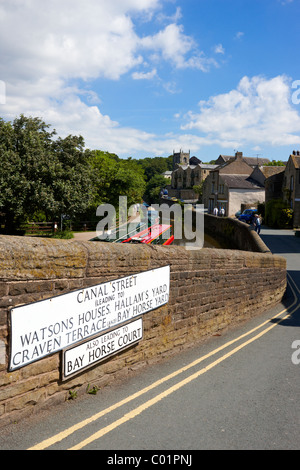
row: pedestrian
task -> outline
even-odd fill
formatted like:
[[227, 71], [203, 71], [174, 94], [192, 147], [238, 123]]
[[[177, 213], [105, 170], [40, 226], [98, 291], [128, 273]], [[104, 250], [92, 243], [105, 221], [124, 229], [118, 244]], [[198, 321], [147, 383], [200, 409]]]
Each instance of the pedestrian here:
[[261, 225], [261, 221], [260, 216], [256, 214], [255, 217], [254, 226], [255, 224], [255, 230], [258, 234], [260, 233]]
[[218, 209], [216, 206], [213, 211], [213, 214], [216, 216], [218, 216]]
[[225, 210], [223, 206], [220, 211], [221, 218], [222, 217], [226, 216], [225, 215]]

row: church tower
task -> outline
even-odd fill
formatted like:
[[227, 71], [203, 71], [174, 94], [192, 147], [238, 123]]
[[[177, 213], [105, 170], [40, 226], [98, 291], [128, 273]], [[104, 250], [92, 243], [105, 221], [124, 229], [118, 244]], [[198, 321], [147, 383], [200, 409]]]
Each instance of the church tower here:
[[182, 165], [187, 165], [189, 164], [190, 156], [190, 150], [188, 153], [184, 153], [181, 148], [180, 153], [175, 153], [175, 151], [173, 151], [173, 172], [176, 168], [176, 166], [177, 164]]

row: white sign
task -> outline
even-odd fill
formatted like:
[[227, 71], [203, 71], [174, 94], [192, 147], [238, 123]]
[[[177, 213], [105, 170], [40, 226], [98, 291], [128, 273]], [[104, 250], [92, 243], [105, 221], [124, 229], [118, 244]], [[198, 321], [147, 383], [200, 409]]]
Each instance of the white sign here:
[[106, 330], [110, 329], [138, 316], [142, 315], [167, 303], [169, 299], [170, 275], [170, 266], [155, 269], [72, 292], [59, 296], [11, 309], [11, 335], [10, 370], [14, 370], [75, 344]]
[[142, 320], [141, 318], [130, 323], [108, 332], [100, 336], [94, 338], [89, 341], [64, 351], [63, 358], [63, 378], [67, 378], [72, 375], [120, 351], [131, 346], [143, 338], [143, 329]]

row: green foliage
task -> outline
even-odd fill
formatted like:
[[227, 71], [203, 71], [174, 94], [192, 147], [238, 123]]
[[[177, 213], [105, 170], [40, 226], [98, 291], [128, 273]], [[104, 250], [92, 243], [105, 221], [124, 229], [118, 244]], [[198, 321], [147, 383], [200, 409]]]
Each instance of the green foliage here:
[[[0, 118], [0, 213], [4, 214], [1, 223], [5, 233], [20, 233], [20, 227], [28, 222], [52, 222], [59, 220], [63, 214], [73, 222], [84, 220], [97, 221], [96, 210], [100, 204], [109, 203], [118, 208], [119, 196], [127, 196], [128, 206], [140, 202], [144, 198], [150, 203], [158, 202], [160, 190], [169, 182], [161, 175], [166, 171], [172, 169], [173, 156], [149, 158], [137, 160], [129, 159], [121, 159], [115, 154], [98, 150], [85, 149], [84, 137], [70, 135], [65, 138], [57, 137], [55, 130], [50, 130], [50, 126], [37, 117], [27, 117], [21, 115], [12, 122], [6, 122]], [[72, 235], [67, 231], [57, 232], [54, 237], [68, 238]]]
[[56, 233], [51, 236], [51, 238], [62, 239], [70, 239], [74, 238], [73, 232], [69, 230], [58, 230]]
[[11, 123], [0, 120], [0, 164], [1, 168], [0, 183], [0, 211], [5, 214], [5, 233], [15, 233], [20, 225], [37, 213], [50, 220], [63, 214], [73, 215], [87, 208], [91, 200], [90, 179], [90, 169], [88, 162], [90, 152], [84, 149], [83, 137], [69, 136], [64, 139], [59, 138], [54, 141], [55, 131], [49, 132], [49, 126], [38, 118], [26, 117], [22, 115]]
[[165, 187], [167, 182], [166, 181], [165, 177], [158, 174], [156, 174], [151, 178], [147, 184], [146, 189], [144, 196], [144, 199], [149, 203], [147, 204], [152, 204], [159, 203], [159, 201], [160, 193], [161, 189]]
[[265, 165], [268, 166], [285, 166], [285, 163], [280, 160], [277, 161], [273, 160], [267, 164]]
[[69, 395], [67, 399], [69, 400], [73, 400], [77, 399], [78, 395], [78, 394], [77, 390], [69, 390]]
[[201, 201], [202, 201], [203, 189], [204, 179], [199, 185], [195, 185], [193, 186], [193, 190], [198, 196], [198, 200]]
[[293, 215], [293, 210], [289, 207], [285, 201], [279, 199], [275, 199], [270, 201], [266, 204], [265, 213], [265, 222], [267, 226], [274, 228], [287, 228], [292, 227]]
[[131, 159], [123, 160], [116, 158], [115, 154], [111, 154], [98, 150], [91, 152], [90, 164], [92, 170], [93, 192], [93, 209], [95, 212], [97, 205], [104, 203], [109, 203], [117, 207], [119, 203], [119, 196], [127, 196], [129, 205], [140, 202], [143, 196], [146, 186], [143, 169], [136, 161]]
[[86, 391], [89, 394], [96, 395], [99, 390], [98, 386], [89, 387], [91, 386], [88, 384]]
[[146, 182], [149, 182], [153, 177], [157, 175], [161, 175], [166, 171], [172, 170], [173, 161], [173, 157], [163, 158], [165, 157], [156, 157], [152, 158], [146, 157], [146, 158], [138, 160], [137, 159], [137, 163], [141, 166], [144, 171]]

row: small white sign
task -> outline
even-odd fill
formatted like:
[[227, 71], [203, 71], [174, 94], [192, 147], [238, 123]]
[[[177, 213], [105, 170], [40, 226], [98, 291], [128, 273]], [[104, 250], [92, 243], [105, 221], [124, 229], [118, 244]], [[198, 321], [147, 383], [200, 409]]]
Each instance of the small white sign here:
[[130, 323], [108, 332], [100, 336], [94, 338], [89, 341], [64, 351], [63, 354], [63, 366], [62, 370], [63, 374], [63, 379], [66, 379], [78, 372], [106, 358], [115, 354], [120, 351], [129, 347], [141, 340], [143, 336], [143, 329], [142, 320], [141, 318]]
[[169, 299], [170, 277], [170, 266], [155, 269], [79, 290], [31, 304], [13, 308], [11, 312], [11, 327], [10, 370], [14, 370], [40, 359], [53, 353], [67, 348], [73, 344], [79, 343], [90, 337], [94, 336], [144, 314], [167, 303]]

